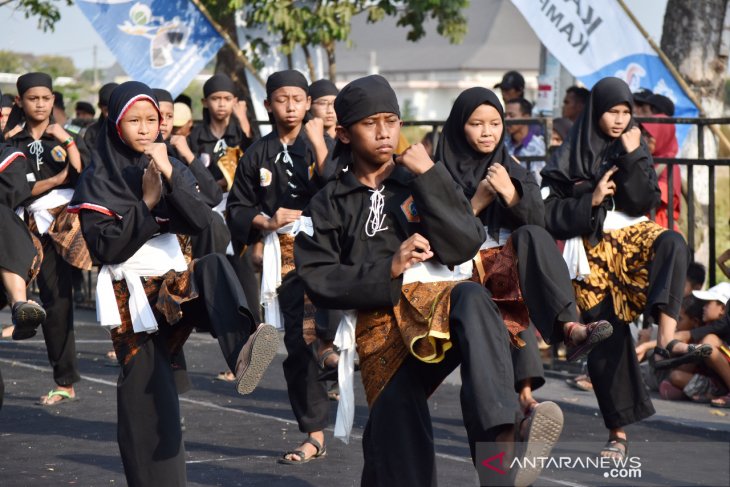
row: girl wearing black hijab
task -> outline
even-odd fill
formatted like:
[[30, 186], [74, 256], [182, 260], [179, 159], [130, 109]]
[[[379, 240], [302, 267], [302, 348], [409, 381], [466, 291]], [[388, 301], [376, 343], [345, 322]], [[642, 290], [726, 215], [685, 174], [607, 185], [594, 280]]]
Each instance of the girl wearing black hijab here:
[[[488, 89], [476, 87], [462, 92], [457, 99], [445, 124], [436, 159], [445, 166], [470, 200], [474, 213], [485, 227], [487, 238], [474, 260], [480, 282], [489, 289], [507, 324], [514, 324], [525, 330], [531, 318], [547, 342], [564, 338], [569, 348], [568, 359], [574, 361], [585, 355], [600, 341], [611, 334], [611, 324], [602, 320], [585, 326], [578, 323], [574, 294], [569, 275], [552, 238], [544, 229], [544, 209], [539, 189], [532, 174], [510, 155], [504, 143], [504, 115], [502, 106], [495, 94]], [[539, 406], [532, 396], [532, 389], [544, 385], [544, 375], [535, 337], [534, 325], [528, 332], [519, 334], [526, 346], [513, 350], [515, 387], [520, 396], [520, 403], [526, 415], [539, 413], [540, 408], [551, 409], [546, 402]]]
[[627, 84], [618, 78], [604, 78], [593, 87], [588, 104], [567, 139], [542, 172], [547, 229], [557, 238], [566, 240], [564, 256], [571, 272], [579, 308], [585, 320], [604, 318], [614, 324], [614, 334], [588, 356], [588, 369], [609, 436], [603, 456], [622, 458], [629, 452], [623, 427], [652, 415], [655, 411], [642, 380], [628, 324], [647, 310], [659, 325], [658, 346], [655, 352], [657, 370], [700, 359], [710, 350], [676, 342], [673, 337], [683, 292], [689, 254], [685, 241], [678, 233], [666, 230], [644, 217], [660, 203], [660, 193], [651, 157], [632, 118], [633, 96]]
[[228, 262], [216, 253], [186, 264], [176, 234], [194, 235], [206, 229], [211, 220], [211, 209], [199, 198], [193, 175], [183, 163], [168, 157], [166, 145], [158, 143], [160, 112], [151, 89], [140, 82], [127, 82], [116, 88], [111, 96], [105, 130], [100, 135], [91, 164], [82, 174], [70, 207], [80, 214], [83, 233], [92, 255], [102, 264], [97, 285], [97, 308], [102, 326], [109, 326], [116, 355], [122, 367], [117, 390], [118, 420], [118, 440], [128, 484], [132, 486], [186, 485], [185, 456], [180, 425], [179, 408], [171, 364], [194, 326], [209, 328], [217, 338], [229, 367], [236, 372], [238, 393], [251, 393], [278, 347], [278, 335], [270, 325], [256, 328], [239, 284]]

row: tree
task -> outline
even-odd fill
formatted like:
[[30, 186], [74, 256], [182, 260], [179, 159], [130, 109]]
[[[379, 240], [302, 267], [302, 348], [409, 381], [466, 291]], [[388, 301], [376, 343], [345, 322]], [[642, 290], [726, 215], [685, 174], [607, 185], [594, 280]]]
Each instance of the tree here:
[[[391, 0], [313, 0], [305, 1], [283, 0], [232, 0], [235, 6], [243, 8], [246, 25], [252, 27], [264, 27], [279, 40], [281, 52], [290, 58], [296, 47], [302, 47], [311, 77], [315, 79], [314, 66], [310, 52], [312, 47], [321, 47], [327, 53], [329, 78], [334, 80], [336, 76], [335, 46], [337, 42], [348, 42], [350, 34], [352, 16], [366, 12], [369, 22], [374, 23], [388, 16], [398, 16], [397, 25], [410, 28], [405, 38], [415, 42], [425, 35], [423, 24], [429, 17], [437, 20], [437, 31], [454, 43], [460, 43], [467, 31], [467, 22], [462, 12], [469, 0], [413, 0], [406, 2]], [[249, 41], [252, 47], [250, 54], [256, 63], [260, 54], [266, 52], [269, 47], [262, 38], [250, 37]]]
[[[724, 31], [724, 27], [730, 20], [730, 3], [726, 0], [695, 0], [691, 2], [680, 0], [668, 0], [664, 20], [661, 47], [689, 86], [699, 97], [705, 117], [722, 117], [725, 91], [725, 81], [728, 65], [728, 56], [730, 52], [730, 40]], [[708, 185], [708, 171], [705, 166], [694, 167], [694, 193], [699, 203], [706, 223], [709, 209], [709, 192], [716, 190]], [[717, 145], [709, 130], [704, 130], [705, 158], [714, 158], [717, 153]], [[706, 262], [708, 258], [708, 225], [702, 225], [703, 243], [697, 250], [695, 259]], [[685, 157], [697, 157], [696, 142], [697, 138], [696, 134], [688, 136], [688, 142], [683, 145], [681, 155]], [[698, 208], [694, 224], [701, 223], [702, 219]], [[700, 242], [690, 242], [693, 246]]]
[[700, 98], [704, 109], [708, 116], [721, 116], [724, 97], [724, 83], [727, 70], [730, 47], [729, 40], [723, 36], [723, 26], [730, 19], [728, 0], [695, 0], [691, 2], [680, 0], [669, 0], [664, 19], [661, 48], [677, 68], [684, 79]]
[[43, 30], [44, 32], [49, 30], [53, 31], [56, 23], [60, 20], [60, 13], [56, 4], [63, 1], [69, 6], [73, 5], [73, 0], [0, 0], [0, 7], [7, 6], [12, 6], [16, 9], [24, 13], [25, 18], [38, 17], [38, 28]]

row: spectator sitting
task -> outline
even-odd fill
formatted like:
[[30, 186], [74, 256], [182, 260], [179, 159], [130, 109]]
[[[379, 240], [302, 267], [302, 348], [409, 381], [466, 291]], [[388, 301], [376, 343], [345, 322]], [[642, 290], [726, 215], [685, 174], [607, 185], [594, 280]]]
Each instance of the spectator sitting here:
[[684, 292], [684, 296], [688, 296], [692, 295], [692, 292], [701, 290], [704, 285], [706, 274], [706, 270], [703, 264], [696, 262], [691, 262], [688, 268]]
[[[507, 125], [506, 130], [509, 136], [505, 138], [505, 144], [509, 152], [518, 159], [525, 156], [545, 156], [546, 152], [545, 142], [540, 129], [539, 125], [521, 125]], [[507, 101], [505, 108], [505, 119], [521, 119], [531, 117], [533, 107], [531, 103], [523, 98], [518, 98]], [[531, 171], [539, 184], [541, 180], [540, 171], [545, 165], [545, 161], [532, 161], [528, 163], [520, 161], [522, 165], [528, 167]]]
[[[683, 391], [684, 395], [696, 402], [709, 402], [716, 407], [730, 408], [730, 398], [727, 393], [730, 388], [730, 361], [720, 348], [730, 343], [730, 321], [726, 313], [726, 307], [730, 299], [730, 283], [721, 283], [705, 291], [693, 291], [694, 296], [702, 305], [702, 325], [688, 330], [676, 331], [675, 339], [689, 343], [710, 344], [713, 352], [700, 364], [689, 364], [678, 367], [670, 372], [668, 379], [672, 386]], [[668, 397], [676, 397], [676, 392], [665, 385], [659, 391]], [[688, 315], [697, 313], [696, 308], [687, 311]]]
[[562, 117], [568, 119], [571, 123], [576, 121], [580, 116], [589, 99], [590, 91], [583, 87], [575, 86], [571, 86], [566, 90], [566, 94], [563, 101], [562, 110]]

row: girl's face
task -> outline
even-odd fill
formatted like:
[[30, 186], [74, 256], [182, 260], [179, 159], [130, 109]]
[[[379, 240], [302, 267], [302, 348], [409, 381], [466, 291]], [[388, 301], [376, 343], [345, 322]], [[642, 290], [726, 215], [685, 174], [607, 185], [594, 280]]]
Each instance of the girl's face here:
[[724, 315], [725, 309], [724, 305], [718, 301], [712, 300], [714, 301], [709, 301], [704, 305], [702, 314], [704, 323], [715, 321], [719, 319]]
[[160, 130], [160, 123], [159, 114], [156, 108], [150, 101], [145, 100], [141, 100], [134, 103], [128, 109], [119, 123], [118, 128], [123, 141], [134, 150], [138, 152], [143, 152], [145, 148], [156, 140]]
[[493, 152], [501, 138], [504, 130], [502, 119], [498, 110], [490, 104], [481, 104], [474, 110], [464, 126], [465, 137], [470, 146], [477, 152], [484, 154], [488, 154]]
[[603, 133], [612, 138], [618, 138], [627, 128], [631, 119], [631, 111], [628, 104], [622, 103], [611, 108], [604, 113], [602, 115], [599, 120], [599, 126]]

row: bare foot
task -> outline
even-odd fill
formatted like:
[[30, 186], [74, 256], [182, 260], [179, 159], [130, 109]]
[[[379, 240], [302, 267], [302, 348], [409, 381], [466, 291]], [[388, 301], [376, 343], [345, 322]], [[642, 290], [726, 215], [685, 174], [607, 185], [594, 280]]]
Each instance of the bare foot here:
[[51, 393], [41, 397], [38, 403], [44, 406], [49, 406], [57, 404], [61, 402], [75, 399], [75, 392], [73, 386], [62, 386], [56, 385], [54, 389], [52, 389]]

